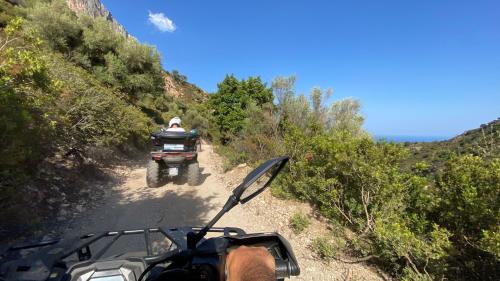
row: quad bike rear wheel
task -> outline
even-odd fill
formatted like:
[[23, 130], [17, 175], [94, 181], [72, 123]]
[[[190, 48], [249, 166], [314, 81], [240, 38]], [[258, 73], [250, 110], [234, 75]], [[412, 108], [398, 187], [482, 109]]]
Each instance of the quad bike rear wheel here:
[[187, 177], [187, 181], [189, 186], [195, 186], [199, 184], [201, 175], [200, 176], [199, 163], [197, 162], [193, 162], [188, 165]]
[[147, 186], [151, 188], [156, 188], [160, 186], [160, 163], [159, 163], [154, 160], [150, 160], [147, 167], [147, 174], [146, 176]]

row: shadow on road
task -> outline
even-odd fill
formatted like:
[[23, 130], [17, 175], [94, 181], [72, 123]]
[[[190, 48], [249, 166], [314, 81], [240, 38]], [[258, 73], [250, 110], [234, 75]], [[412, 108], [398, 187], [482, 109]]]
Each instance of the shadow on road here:
[[187, 226], [202, 225], [207, 222], [205, 218], [210, 210], [220, 207], [215, 204], [210, 203], [214, 197], [203, 198], [197, 197], [191, 192], [178, 193], [168, 190], [160, 197], [155, 197], [155, 193], [160, 193], [161, 191], [151, 193], [146, 189], [130, 193], [125, 193], [120, 196], [113, 196], [114, 198], [105, 205], [95, 210], [89, 215], [82, 218], [82, 222], [74, 221], [79, 225], [74, 225], [74, 230], [80, 230], [79, 233], [113, 230], [134, 229], [161, 226]]
[[[112, 194], [106, 204], [90, 212], [73, 222], [71, 226], [62, 235], [67, 238], [89, 233], [97, 233], [103, 231], [110, 231], [129, 230], [162, 227], [195, 226], [203, 226], [207, 221], [208, 213], [213, 210], [221, 208], [220, 204], [215, 203], [215, 197], [211, 196], [202, 198], [196, 195], [194, 188], [185, 186], [181, 187], [171, 186], [155, 189], [144, 187], [134, 187], [129, 190], [121, 189]], [[128, 236], [119, 239], [106, 253], [106, 255], [117, 254], [126, 251], [143, 251], [145, 247], [144, 238], [139, 236]]]

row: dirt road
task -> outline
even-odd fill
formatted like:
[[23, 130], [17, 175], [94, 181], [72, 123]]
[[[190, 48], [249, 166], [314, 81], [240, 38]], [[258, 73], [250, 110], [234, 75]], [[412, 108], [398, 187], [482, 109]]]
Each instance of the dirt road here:
[[[247, 167], [240, 167], [228, 173], [223, 173], [221, 167], [222, 162], [219, 156], [215, 153], [210, 145], [204, 145], [203, 150], [199, 155], [199, 160], [202, 171], [202, 185], [195, 187], [190, 187], [185, 183], [175, 184], [171, 182], [161, 187], [155, 189], [147, 188], [145, 181], [146, 170], [145, 166], [128, 169], [123, 182], [113, 187], [95, 208], [85, 211], [72, 222], [64, 232], [67, 237], [73, 234], [111, 230], [134, 229], [159, 226], [202, 226], [220, 210], [231, 192], [249, 170]], [[293, 234], [288, 227], [288, 219], [295, 212], [299, 210], [303, 212], [312, 214], [312, 210], [307, 205], [294, 202], [278, 200], [266, 192], [259, 197], [245, 205], [238, 206], [220, 220], [217, 226], [228, 226], [239, 227], [248, 232], [264, 232], [275, 231], [280, 233], [289, 239], [299, 260], [302, 270], [302, 275], [295, 280], [382, 280], [373, 268], [360, 264], [346, 264], [334, 262], [326, 263], [318, 260], [309, 249], [313, 236], [329, 231], [322, 222], [314, 219], [309, 231], [300, 235]], [[143, 245], [139, 242], [127, 242], [127, 246], [135, 243]], [[118, 248], [125, 245], [116, 244]]]

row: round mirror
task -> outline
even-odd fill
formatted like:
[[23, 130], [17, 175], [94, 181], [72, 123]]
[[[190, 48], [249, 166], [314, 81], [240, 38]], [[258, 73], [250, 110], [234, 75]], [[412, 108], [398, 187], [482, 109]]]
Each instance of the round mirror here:
[[239, 187], [235, 189], [233, 193], [238, 200], [243, 204], [247, 202], [259, 194], [267, 188], [288, 161], [290, 157], [284, 156], [276, 158], [267, 161], [248, 174], [245, 178], [242, 183]]

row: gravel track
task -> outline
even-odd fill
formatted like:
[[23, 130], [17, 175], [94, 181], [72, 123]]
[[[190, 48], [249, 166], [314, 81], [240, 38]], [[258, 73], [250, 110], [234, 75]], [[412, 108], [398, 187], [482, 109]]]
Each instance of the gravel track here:
[[[111, 230], [134, 229], [161, 226], [202, 226], [220, 210], [233, 189], [249, 171], [248, 167], [238, 167], [227, 173], [222, 172], [222, 159], [215, 153], [210, 145], [204, 144], [198, 158], [202, 173], [202, 184], [193, 188], [186, 183], [170, 182], [158, 188], [148, 188], [145, 181], [146, 171], [145, 165], [122, 169], [123, 178], [119, 183], [111, 187], [95, 207], [85, 211], [75, 218], [63, 231], [66, 237], [77, 234]], [[247, 232], [279, 232], [289, 240], [298, 258], [302, 271], [301, 276], [292, 279], [296, 280], [384, 280], [375, 268], [362, 264], [346, 264], [335, 261], [325, 262], [320, 260], [310, 251], [309, 246], [313, 238], [328, 232], [327, 224], [317, 217], [307, 204], [276, 199], [267, 191], [245, 205], [237, 206], [222, 218], [215, 226], [227, 226], [240, 227]], [[312, 225], [303, 233], [295, 236], [288, 226], [289, 219], [297, 210], [312, 216]], [[109, 250], [111, 254], [115, 254], [127, 247], [143, 248], [143, 242], [138, 241], [119, 241]]]

